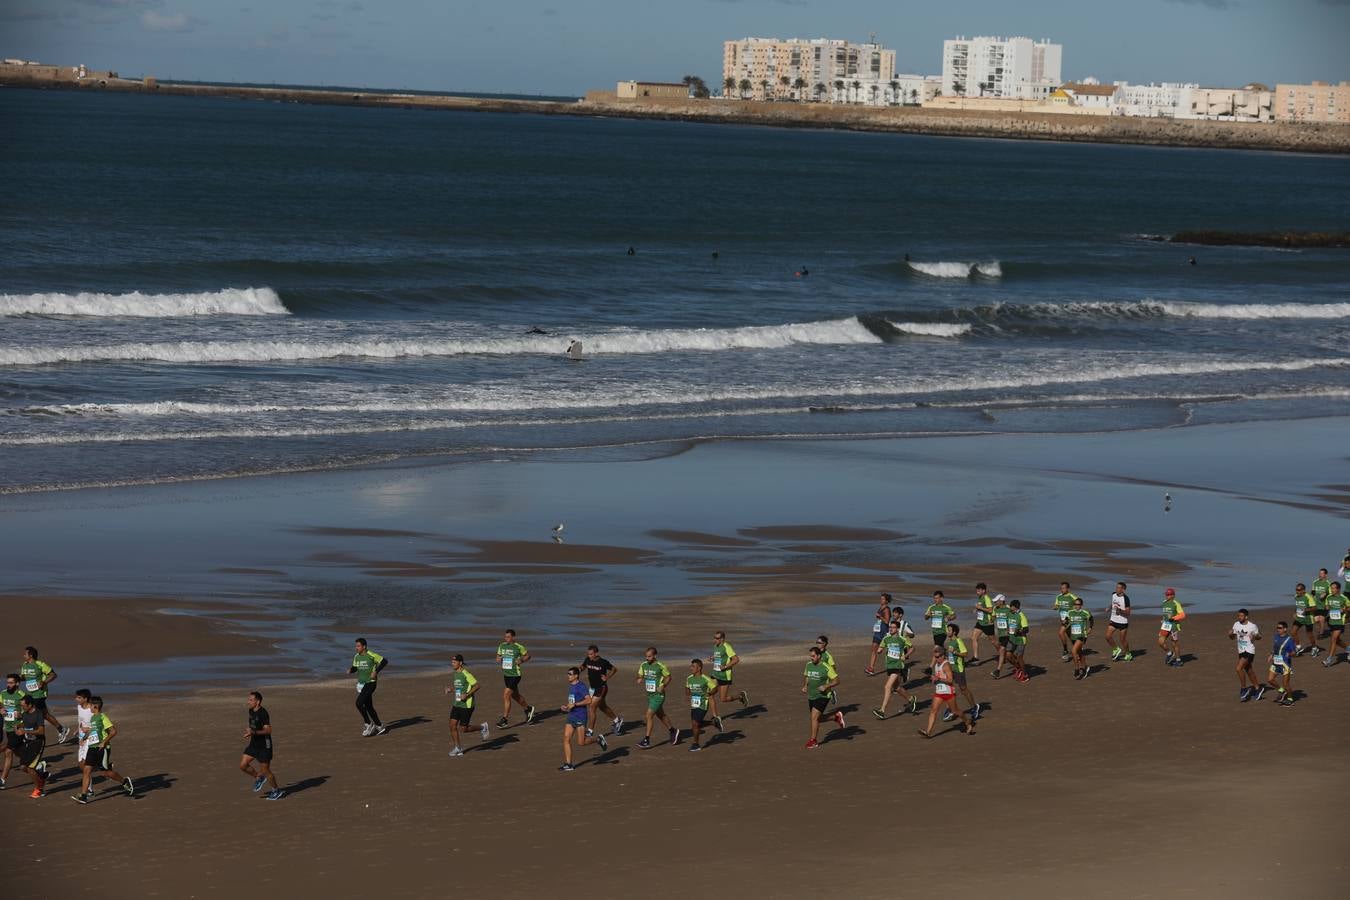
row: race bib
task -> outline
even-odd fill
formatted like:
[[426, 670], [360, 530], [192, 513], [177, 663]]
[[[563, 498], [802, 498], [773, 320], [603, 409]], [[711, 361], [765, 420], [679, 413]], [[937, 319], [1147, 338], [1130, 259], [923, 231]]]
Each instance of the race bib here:
[[1339, 608], [1329, 610], [1329, 619], [1334, 622], [1341, 622], [1343, 617], [1343, 610]]
[[897, 645], [891, 645], [887, 651], [887, 658], [897, 660], [901, 658], [902, 654], [901, 648]]
[[939, 613], [932, 616], [932, 626], [933, 630], [942, 630], [945, 626], [945, 617]]
[[502, 661], [501, 665], [503, 670], [510, 670], [514, 668], [514, 657], [510, 653], [502, 656]]
[[6, 707], [5, 714], [5, 721], [12, 722], [17, 720], [17, 711], [7, 708]]
[[25, 690], [28, 692], [33, 692], [40, 689], [40, 681], [36, 679], [30, 679], [25, 682]]
[[461, 688], [457, 686], [454, 692], [454, 700], [457, 702], [461, 702], [463, 699], [463, 692]]
[[939, 683], [936, 688], [936, 693], [940, 696], [950, 696], [953, 692], [953, 687], [945, 683]]
[[359, 682], [358, 681], [355, 685], [356, 692], [359, 693], [362, 691], [365, 685]]
[[657, 680], [654, 678], [649, 678], [645, 680], [645, 689], [647, 693], [656, 693], [658, 684]]
[[724, 669], [720, 662], [715, 662], [713, 668], [714, 672], [720, 672]]
[[1169, 621], [1164, 620], [1159, 627], [1162, 632], [1171, 632], [1173, 629], [1173, 624]]
[[699, 695], [691, 695], [691, 707], [695, 709], [702, 708], [703, 704], [703, 698]]
[[1008, 625], [1006, 617], [1002, 616], [996, 618], [996, 628], [1000, 630], [1007, 630]]
[[1081, 636], [1083, 633], [1083, 627], [1082, 623], [1078, 622], [1074, 622], [1071, 629], [1073, 635], [1077, 636]]

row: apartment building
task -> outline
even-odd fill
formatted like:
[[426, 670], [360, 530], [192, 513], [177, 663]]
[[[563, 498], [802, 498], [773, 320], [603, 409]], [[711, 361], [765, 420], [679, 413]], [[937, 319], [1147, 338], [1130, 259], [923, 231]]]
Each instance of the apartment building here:
[[1189, 90], [1189, 110], [1183, 111], [1179, 118], [1264, 122], [1274, 121], [1274, 93], [1265, 85], [1254, 83], [1240, 88], [1213, 88], [1197, 87]]
[[726, 97], [759, 100], [816, 100], [826, 102], [886, 105], [893, 93], [891, 83], [895, 78], [895, 52], [875, 42], [857, 43], [833, 39], [786, 39], [752, 37], [724, 43], [723, 90]]
[[1131, 84], [1123, 82], [1115, 82], [1118, 92], [1115, 108], [1117, 114], [1132, 116], [1177, 118], [1189, 114], [1191, 106], [1190, 92], [1200, 87], [1196, 83], [1167, 83]]
[[1004, 99], [1045, 100], [1061, 81], [1062, 45], [1023, 37], [1006, 38], [983, 36], [971, 38], [960, 37], [944, 41], [943, 54], [942, 93], [947, 96], [990, 97]]
[[1343, 81], [1336, 85], [1321, 81], [1314, 81], [1310, 84], [1276, 84], [1274, 104], [1274, 116], [1277, 121], [1339, 123], [1350, 123], [1350, 82]]

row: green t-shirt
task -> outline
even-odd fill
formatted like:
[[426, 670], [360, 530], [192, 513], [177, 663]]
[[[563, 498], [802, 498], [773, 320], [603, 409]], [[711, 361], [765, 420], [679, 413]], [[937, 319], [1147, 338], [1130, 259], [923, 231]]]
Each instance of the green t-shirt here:
[[48, 664], [40, 660], [23, 663], [20, 668], [20, 685], [27, 694], [35, 699], [42, 699], [47, 697], [47, 692], [42, 680], [51, 674], [52, 670]]
[[1346, 595], [1337, 593], [1329, 593], [1326, 600], [1327, 616], [1328, 621], [1332, 627], [1343, 626], [1346, 618]]
[[1162, 619], [1161, 630], [1175, 632], [1180, 630], [1181, 624], [1179, 621], [1173, 621], [1182, 611], [1182, 607], [1178, 600], [1172, 599], [1165, 599], [1162, 605], [1163, 614]]
[[733, 670], [725, 667], [736, 654], [732, 646], [727, 642], [723, 642], [714, 646], [712, 656], [714, 677], [720, 680], [732, 680]]
[[497, 651], [503, 675], [510, 677], [517, 677], [521, 676], [520, 660], [527, 652], [526, 648], [518, 642], [508, 643], [503, 642], [498, 645]]
[[1308, 609], [1314, 605], [1313, 598], [1306, 593], [1296, 593], [1294, 600], [1295, 604], [1295, 614], [1296, 618], [1306, 618]]
[[475, 702], [475, 696], [470, 695], [469, 691], [477, 684], [477, 679], [466, 669], [461, 669], [452, 673], [454, 707], [464, 709], [473, 709]]
[[934, 632], [944, 632], [947, 626], [955, 617], [955, 610], [945, 602], [940, 604], [932, 604], [925, 610], [925, 616], [929, 619], [930, 627]]
[[808, 663], [804, 671], [807, 687], [807, 694], [808, 700], [820, 700], [826, 696], [819, 688], [832, 681], [835, 671], [832, 666], [825, 664], [823, 660], [819, 663]]
[[20, 701], [26, 694], [23, 690], [16, 688], [13, 692], [6, 690], [0, 692], [0, 707], [3, 711], [4, 731], [13, 733], [18, 722], [21, 709]]
[[977, 623], [981, 625], [989, 625], [992, 621], [992, 612], [994, 608], [994, 604], [992, 598], [986, 593], [980, 595], [977, 599]]
[[1326, 609], [1326, 599], [1330, 592], [1330, 581], [1325, 579], [1318, 579], [1312, 583], [1310, 591], [1313, 598], [1315, 607], [1321, 609]]
[[912, 641], [903, 634], [893, 634], [887, 633], [880, 642], [881, 651], [885, 654], [885, 668], [889, 671], [899, 671], [906, 667], [905, 653], [912, 645]]
[[1011, 628], [1011, 624], [1014, 612], [1005, 606], [1003, 607], [997, 607], [993, 610], [992, 615], [996, 636], [1001, 637], [1009, 636]]
[[1078, 599], [1076, 595], [1070, 592], [1056, 595], [1054, 603], [1056, 609], [1061, 618], [1064, 618], [1073, 607], [1074, 600]]
[[835, 664], [832, 656], [827, 650], [821, 652], [821, 663], [833, 670], [835, 669]]
[[963, 655], [967, 652], [967, 648], [963, 640], [958, 637], [949, 637], [945, 644], [947, 658], [953, 669], [954, 673], [963, 673], [965, 669], [965, 659]]
[[364, 685], [377, 679], [378, 675], [378, 667], [385, 657], [368, 650], [363, 653], [355, 655], [352, 662], [352, 667], [356, 669], [357, 685]]
[[671, 672], [661, 661], [649, 662], [643, 661], [638, 668], [642, 689], [647, 695], [664, 696], [664, 683], [670, 678]]
[[1009, 616], [1010, 628], [1013, 633], [1011, 639], [1011, 643], [1024, 646], [1027, 642], [1027, 631], [1029, 628], [1029, 622], [1025, 613], [1020, 610], [1009, 610]]
[[707, 675], [690, 675], [686, 681], [686, 686], [690, 693], [690, 703], [691, 709], [707, 709], [709, 697], [717, 687], [716, 682]]
[[1070, 638], [1074, 640], [1085, 640], [1092, 626], [1093, 620], [1091, 613], [1084, 609], [1070, 609], [1066, 618], [1066, 625]]
[[94, 747], [107, 739], [108, 732], [114, 725], [107, 715], [100, 712], [91, 715], [87, 742], [87, 746]]

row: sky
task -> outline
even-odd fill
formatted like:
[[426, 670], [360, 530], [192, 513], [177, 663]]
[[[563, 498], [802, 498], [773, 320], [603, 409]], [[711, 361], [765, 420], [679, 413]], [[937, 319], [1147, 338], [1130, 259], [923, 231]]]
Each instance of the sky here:
[[576, 95], [623, 80], [674, 81], [693, 73], [715, 87], [721, 80], [722, 41], [750, 36], [867, 40], [871, 34], [897, 52], [898, 71], [940, 75], [942, 40], [958, 36], [1023, 35], [1062, 43], [1064, 80], [1187, 81], [1209, 86], [1350, 80], [1350, 0], [964, 0], [958, 4], [906, 0], [500, 0], [0, 0], [0, 55], [170, 79], [331, 85], [495, 93]]

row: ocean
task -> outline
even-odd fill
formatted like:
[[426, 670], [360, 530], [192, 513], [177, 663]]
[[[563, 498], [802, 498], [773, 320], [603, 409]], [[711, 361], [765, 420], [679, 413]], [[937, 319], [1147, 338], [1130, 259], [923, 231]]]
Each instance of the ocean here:
[[[1103, 431], [1350, 414], [1350, 252], [1191, 247], [1150, 240], [1185, 228], [1346, 230], [1350, 167], [1345, 157], [964, 139], [502, 114], [363, 109], [210, 99], [0, 90], [6, 196], [0, 220], [0, 492], [14, 493], [302, 471], [444, 456], [483, 459], [577, 448], [640, 454], [672, 452], [698, 439]], [[584, 362], [563, 357], [571, 340], [583, 342]]]

